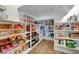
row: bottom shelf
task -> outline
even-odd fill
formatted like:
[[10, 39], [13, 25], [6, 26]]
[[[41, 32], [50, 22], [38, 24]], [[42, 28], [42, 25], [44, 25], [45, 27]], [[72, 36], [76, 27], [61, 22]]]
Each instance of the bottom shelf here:
[[62, 45], [57, 45], [57, 46], [69, 49], [78, 50], [79, 50], [79, 47], [71, 48], [66, 47]]
[[79, 42], [74, 40], [69, 40], [61, 39], [58, 39], [54, 40], [54, 49], [57, 50], [67, 53], [72, 54], [76, 54], [74, 53], [79, 54]]
[[54, 50], [62, 51], [62, 52], [70, 54], [79, 54], [79, 48], [69, 48], [59, 45], [55, 45], [54, 48]]
[[28, 49], [21, 54], [27, 54], [29, 52], [39, 44], [42, 40], [41, 38], [34, 46]]
[[12, 51], [14, 51], [21, 48], [22, 46], [31, 41], [29, 40], [26, 41], [26, 42], [15, 47], [9, 50], [2, 54], [10, 54], [14, 52]]
[[60, 51], [68, 54], [73, 54], [69, 51], [67, 51], [57, 46], [53, 48], [55, 49], [54, 50]]

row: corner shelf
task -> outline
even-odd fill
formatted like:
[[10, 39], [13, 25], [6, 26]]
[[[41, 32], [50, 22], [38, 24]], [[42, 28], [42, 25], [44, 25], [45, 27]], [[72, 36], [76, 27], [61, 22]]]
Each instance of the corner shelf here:
[[26, 54], [27, 53], [37, 46], [42, 40], [41, 39], [37, 42], [39, 43], [37, 43], [32, 47], [23, 52], [22, 54]]

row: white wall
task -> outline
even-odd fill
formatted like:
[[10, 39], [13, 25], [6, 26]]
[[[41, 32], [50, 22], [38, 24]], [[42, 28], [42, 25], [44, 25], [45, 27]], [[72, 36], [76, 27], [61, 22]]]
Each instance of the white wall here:
[[17, 8], [21, 6], [19, 5], [20, 6], [16, 5], [3, 5], [7, 8], [6, 9], [5, 13], [8, 14], [8, 19], [5, 20], [17, 21], [18, 21], [19, 17], [18, 11]]
[[69, 17], [75, 14], [76, 16], [78, 14], [79, 16], [79, 5], [77, 5], [73, 7], [67, 14], [67, 15], [62, 18], [62, 21], [65, 22], [66, 22]]
[[67, 19], [71, 16], [75, 14], [75, 15], [79, 15], [79, 5], [77, 5], [73, 7], [62, 19], [57, 19], [57, 15], [55, 16], [56, 15], [50, 16], [36, 17], [38, 18], [35, 18], [40, 20], [41, 18], [41, 20], [46, 19], [54, 19], [52, 18], [56, 19], [53, 21], [58, 22], [67, 22]]
[[56, 15], [49, 15], [51, 16], [47, 16], [37, 17], [34, 19], [39, 20], [44, 20], [48, 19], [46, 20], [53, 19], [54, 19], [55, 22], [61, 22], [62, 20], [57, 18], [60, 16]]

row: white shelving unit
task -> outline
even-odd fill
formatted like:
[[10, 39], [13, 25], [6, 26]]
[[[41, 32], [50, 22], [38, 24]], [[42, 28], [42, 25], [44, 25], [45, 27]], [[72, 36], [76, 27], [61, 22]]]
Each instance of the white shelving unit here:
[[[78, 50], [79, 52], [79, 47], [71, 48], [69, 48], [63, 45], [57, 44], [59, 43], [55, 41], [60, 39], [63, 40], [61, 39], [66, 40], [67, 39], [68, 40], [72, 40], [79, 41], [79, 39], [72, 38], [64, 37], [58, 37], [54, 36], [54, 40], [55, 38], [54, 42], [55, 42], [54, 46], [54, 50], [56, 50], [60, 51], [70, 54], [74, 53], [73, 54], [77, 53], [75, 54], [79, 53]], [[72, 29], [68, 30], [70, 29], [66, 30], [68, 29], [64, 30], [66, 29], [56, 30], [54, 26], [54, 34], [58, 32], [64, 33], [65, 32], [75, 33], [79, 33], [79, 30], [70, 30]], [[60, 23], [56, 23], [53, 25], [60, 24], [70, 24], [70, 28], [71, 26], [71, 24], [74, 23], [74, 24], [79, 23], [79, 21], [75, 21], [71, 22], [66, 22]]]
[[[22, 52], [22, 54], [25, 54], [32, 50], [35, 47], [42, 41], [42, 39], [39, 39], [39, 41], [34, 46], [32, 46], [32, 40], [35, 39], [36, 37], [35, 38], [32, 38], [31, 34], [32, 35], [32, 32], [36, 32], [36, 31], [32, 31], [31, 29], [30, 32], [27, 32], [27, 31], [26, 32], [25, 31], [21, 33], [18, 33], [18, 34], [9, 35], [5, 37], [0, 37], [1, 40], [5, 39], [5, 38], [9, 38], [9, 37], [18, 36], [19, 35], [30, 33], [30, 40], [26, 40], [26, 42], [10, 49], [10, 50], [8, 50], [5, 52], [0, 54], [12, 54], [15, 50], [20, 49], [22, 46], [27, 43], [30, 42], [30, 48], [26, 49], [27, 50]], [[27, 22], [14, 22], [14, 21], [7, 21], [7, 20], [4, 20], [4, 21], [0, 22], [2, 25], [3, 23], [6, 24], [6, 23], [8, 24], [12, 22], [12, 23], [16, 23], [16, 24], [19, 23], [19, 24], [24, 24], [26, 30], [26, 26], [28, 24]], [[16, 30], [16, 29], [11, 29], [11, 30]], [[31, 28], [31, 24], [30, 24], [30, 28]], [[4, 29], [4, 30], [7, 30], [7, 29]], [[5, 22], [5, 21], [7, 21], [7, 22]], [[8, 23], [7, 22], [8, 22]]]
[[[53, 30], [54, 26], [55, 25], [48, 24], [51, 23], [54, 24], [54, 21], [53, 19], [49, 19], [47, 20], [41, 20], [39, 21], [40, 25], [39, 23], [39, 28], [40, 29], [40, 27], [44, 27], [44, 29], [43, 30], [39, 30], [40, 31], [40, 35], [42, 39], [49, 40], [53, 40], [54, 36], [53, 38], [54, 34], [53, 36], [54, 32], [54, 28]], [[44, 34], [45, 34], [45, 35], [44, 36]], [[51, 22], [50, 22], [50, 21], [51, 21]], [[52, 22], [52, 21], [53, 21], [53, 22]]]

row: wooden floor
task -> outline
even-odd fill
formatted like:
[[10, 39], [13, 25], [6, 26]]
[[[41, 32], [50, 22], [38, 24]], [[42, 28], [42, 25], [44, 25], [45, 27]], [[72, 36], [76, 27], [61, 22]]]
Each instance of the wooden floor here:
[[54, 51], [54, 42], [50, 40], [44, 40], [40, 42], [33, 50], [28, 53], [31, 54], [65, 54], [62, 52], [58, 51]]

